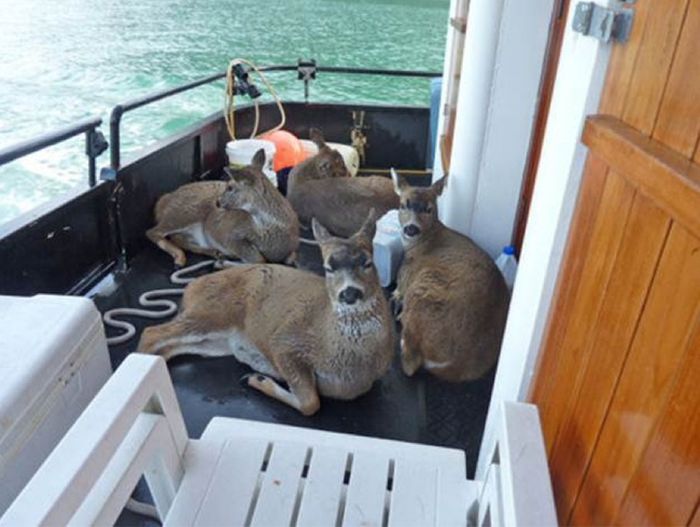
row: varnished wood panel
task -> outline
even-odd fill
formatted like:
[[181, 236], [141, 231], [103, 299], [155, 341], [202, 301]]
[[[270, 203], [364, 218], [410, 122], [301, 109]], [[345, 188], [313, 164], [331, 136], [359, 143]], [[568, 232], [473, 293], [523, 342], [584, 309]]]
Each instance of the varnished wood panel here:
[[621, 118], [624, 111], [631, 80], [635, 70], [636, 59], [640, 49], [646, 25], [647, 16], [651, 8], [651, 2], [644, 0], [627, 7], [635, 10], [631, 34], [628, 41], [624, 46], [615, 46], [612, 51], [606, 79], [605, 88], [601, 97], [600, 113]]
[[678, 374], [678, 366], [687, 350], [692, 326], [700, 311], [700, 241], [676, 223], [672, 228], [657, 271], [655, 279], [611, 405], [574, 510], [573, 524], [611, 524], [615, 518], [657, 418], [668, 399], [668, 395]]
[[[552, 313], [570, 313], [575, 301], [577, 285], [580, 281], [594, 229], [608, 168], [606, 164], [594, 156], [589, 156], [586, 162], [585, 177], [578, 197], [576, 211], [573, 221], [571, 240], [566, 248], [565, 259], [569, 264], [563, 270], [553, 304]], [[549, 373], [535, 385], [532, 397], [542, 402], [539, 409], [543, 427], [550, 427], [548, 433], [544, 433], [547, 449], [551, 448], [554, 439], [558, 401], [554, 398], [545, 397], [555, 386], [560, 366], [564, 366], [560, 356], [553, 353], [542, 353], [540, 357], [541, 362], [538, 368]], [[548, 335], [544, 347], [548, 349], [559, 349], [566, 334], [566, 324], [557, 324]]]
[[697, 383], [700, 378], [700, 320], [696, 319], [693, 335], [684, 355], [685, 359], [679, 366], [679, 377], [632, 481], [615, 522], [631, 525], [685, 525], [691, 521], [700, 492], [700, 403], [700, 390]]
[[675, 219], [690, 229], [696, 236], [700, 236], [700, 172], [700, 166], [657, 141], [651, 140], [619, 120], [606, 116], [588, 117], [582, 140], [595, 154], [624, 175], [630, 182], [639, 187], [642, 192], [651, 197]]
[[[589, 315], [594, 321], [579, 338], [578, 352], [588, 359], [581, 366], [576, 385], [569, 387], [572, 404], [567, 412], [550, 457], [550, 461], [555, 480], [560, 481], [561, 489], [556, 496], [560, 519], [567, 521], [582, 482], [604, 418], [613, 395], [616, 382], [627, 354], [668, 229], [668, 216], [638, 193], [634, 199], [616, 257], [605, 258], [614, 261], [607, 286], [587, 281], [588, 289], [599, 289], [603, 292], [598, 313]], [[608, 178], [623, 179], [611, 172]]]
[[[539, 406], [543, 430], [551, 452], [560, 428], [564, 422], [560, 417], [574, 402], [574, 396], [582, 381], [582, 374], [590, 357], [583, 352], [587, 349], [590, 335], [595, 326], [622, 237], [634, 194], [632, 187], [619, 177], [613, 178], [607, 177], [592, 229], [591, 238], [585, 253], [579, 255], [583, 259], [579, 282], [572, 284], [575, 295], [567, 311], [554, 312], [550, 324], [554, 327], [562, 326], [563, 335], [554, 342], [550, 343], [553, 356], [552, 370], [542, 371], [541, 379], [551, 378], [552, 383], [547, 387], [536, 387], [536, 393], [542, 396], [535, 398]], [[553, 469], [552, 475], [555, 481], [562, 475]], [[587, 284], [598, 284], [594, 288]], [[576, 265], [570, 260], [570, 265]]]
[[[694, 154], [700, 132], [700, 0], [691, 0], [689, 6], [661, 105], [657, 122], [652, 136], [685, 157], [692, 158]], [[689, 96], [688, 89], [692, 91], [694, 86], [696, 90], [694, 96]]]
[[645, 134], [650, 134], [653, 128], [671, 64], [673, 59], [678, 39], [683, 22], [688, 0], [641, 0], [654, 3], [647, 8], [651, 10], [647, 17], [644, 32], [635, 63], [634, 70], [626, 96], [624, 110], [622, 116], [624, 121]]
[[[628, 43], [614, 47], [599, 115], [588, 119], [583, 138], [590, 152], [583, 182], [598, 181], [599, 191], [584, 186], [578, 204], [543, 344], [531, 397], [540, 407], [560, 521], [575, 524], [700, 524], [700, 423], [700, 336], [699, 303], [700, 177], [700, 0], [636, 0], [633, 31]], [[631, 250], [636, 257], [624, 257]]]

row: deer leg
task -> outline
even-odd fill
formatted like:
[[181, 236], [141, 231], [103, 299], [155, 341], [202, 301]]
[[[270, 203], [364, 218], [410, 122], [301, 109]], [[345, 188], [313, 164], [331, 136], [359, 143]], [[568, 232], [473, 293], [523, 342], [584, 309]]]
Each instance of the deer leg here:
[[230, 351], [217, 333], [210, 328], [206, 328], [195, 320], [185, 317], [180, 317], [170, 322], [145, 328], [141, 336], [137, 350], [140, 353], [160, 355], [167, 361], [177, 356], [185, 354], [191, 354], [209, 357], [215, 357], [229, 355]]
[[171, 235], [171, 240], [180, 248], [186, 251], [207, 256], [214, 258], [218, 258], [219, 252], [215, 248], [204, 247], [191, 243], [186, 236], [178, 234]]
[[236, 242], [235, 245], [235, 251], [238, 257], [245, 263], [265, 263], [266, 259], [258, 249], [257, 247], [247, 240], [243, 239]]
[[270, 377], [260, 374], [253, 374], [247, 377], [248, 385], [275, 399], [284, 403], [296, 409], [306, 416], [314, 414], [320, 407], [320, 400], [315, 383], [315, 377], [311, 368], [300, 363], [298, 359], [291, 358], [287, 360], [282, 359], [277, 361], [276, 368], [289, 385], [289, 390], [285, 389]]
[[408, 376], [413, 376], [423, 363], [423, 358], [420, 353], [417, 346], [409, 332], [405, 328], [403, 329], [400, 341], [400, 355], [403, 371]]
[[174, 260], [175, 265], [182, 268], [186, 263], [186, 256], [184, 251], [179, 247], [167, 239], [164, 233], [156, 226], [146, 231], [146, 236], [161, 249], [171, 255]]

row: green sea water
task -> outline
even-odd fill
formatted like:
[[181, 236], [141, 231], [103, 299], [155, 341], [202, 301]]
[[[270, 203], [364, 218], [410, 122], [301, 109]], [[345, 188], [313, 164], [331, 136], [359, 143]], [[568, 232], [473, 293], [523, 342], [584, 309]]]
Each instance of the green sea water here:
[[[111, 107], [128, 99], [224, 70], [230, 59], [240, 57], [261, 64], [293, 64], [300, 58], [315, 58], [319, 64], [328, 65], [441, 71], [442, 66], [449, 0], [267, 0], [0, 0], [0, 148], [94, 114], [107, 119]], [[0, 168], [0, 224], [74, 187], [87, 184], [87, 167], [82, 136]], [[123, 158], [223, 107], [223, 83], [214, 83], [129, 113], [122, 123]], [[311, 101], [359, 101], [410, 104], [428, 104], [428, 80], [320, 74], [311, 89]], [[270, 79], [285, 100], [303, 100], [303, 87], [293, 73], [270, 74]], [[98, 166], [109, 163], [107, 152], [98, 161]]]

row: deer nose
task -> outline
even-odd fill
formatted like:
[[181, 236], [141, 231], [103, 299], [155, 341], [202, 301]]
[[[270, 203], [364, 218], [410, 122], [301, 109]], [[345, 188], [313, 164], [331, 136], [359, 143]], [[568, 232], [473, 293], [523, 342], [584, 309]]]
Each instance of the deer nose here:
[[403, 230], [405, 235], [409, 237], [413, 237], [419, 234], [420, 233], [420, 229], [415, 225], [414, 224], [410, 224], [410, 225], [405, 226]]
[[354, 304], [358, 300], [362, 299], [363, 294], [361, 290], [357, 288], [351, 286], [342, 290], [339, 295], [339, 300], [343, 303], [350, 305]]

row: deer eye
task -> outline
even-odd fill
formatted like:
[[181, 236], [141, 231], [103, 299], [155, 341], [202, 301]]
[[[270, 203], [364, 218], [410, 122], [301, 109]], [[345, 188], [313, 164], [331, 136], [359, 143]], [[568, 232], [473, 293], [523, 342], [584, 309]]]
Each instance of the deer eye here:
[[331, 274], [337, 269], [337, 265], [335, 261], [331, 258], [327, 264], [324, 267], [325, 272]]
[[373, 267], [373, 263], [371, 259], [368, 259], [362, 266], [364, 270], [369, 270]]

